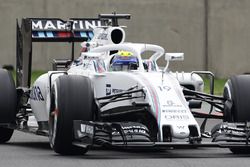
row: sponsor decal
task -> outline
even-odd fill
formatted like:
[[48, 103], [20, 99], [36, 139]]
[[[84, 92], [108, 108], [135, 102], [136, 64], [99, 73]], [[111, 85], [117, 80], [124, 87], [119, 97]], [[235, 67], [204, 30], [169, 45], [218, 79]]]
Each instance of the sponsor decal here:
[[158, 86], [159, 90], [162, 91], [167, 91], [171, 90], [171, 87], [167, 86]]
[[106, 84], [106, 95], [111, 95], [111, 84]]
[[[145, 127], [141, 126], [127, 126], [123, 127], [122, 125], [123, 132], [126, 134], [130, 134], [137, 133], [147, 134], [147, 131], [146, 133], [147, 129]], [[117, 135], [120, 133], [116, 131], [114, 131], [113, 130], [112, 135]]]
[[180, 126], [180, 125], [176, 127], [179, 129], [184, 129], [186, 127], [184, 126]]
[[[32, 30], [66, 30], [68, 29], [67, 24], [67, 22], [63, 22], [62, 20], [56, 19], [51, 20], [47, 19], [45, 20], [33, 19], [32, 22]], [[80, 30], [78, 29], [85, 30], [93, 30], [93, 28], [102, 26], [104, 25], [102, 21], [101, 20], [81, 19], [83, 20], [73, 20], [73, 24], [72, 26], [73, 30]]]
[[187, 110], [183, 109], [163, 109], [162, 112], [164, 114], [164, 118], [167, 120], [180, 121], [185, 120], [189, 120], [189, 115], [187, 114]]
[[33, 86], [33, 87], [30, 94], [30, 99], [37, 101], [44, 101], [44, 98], [42, 94], [41, 90], [39, 86]]
[[136, 128], [137, 129], [141, 129], [148, 130], [143, 126], [135, 126], [131, 125], [133, 126], [122, 126], [122, 128], [123, 130], [127, 129], [131, 129]]
[[185, 110], [177, 110], [173, 109], [167, 110], [163, 109], [162, 112], [163, 113], [173, 113], [177, 114], [178, 113], [182, 114], [183, 113], [187, 113], [187, 111]]
[[141, 133], [146, 134], [146, 131], [142, 129], [126, 129], [128, 130], [124, 130], [124, 132], [125, 134], [130, 133]]
[[83, 63], [82, 59], [79, 58], [73, 61], [73, 65], [78, 66], [82, 65]]
[[124, 91], [125, 90], [121, 89], [111, 88], [111, 84], [106, 84], [106, 95], [108, 95], [120, 93]]
[[89, 62], [84, 61], [82, 64], [83, 67], [87, 68], [92, 65], [92, 62], [87, 61]]
[[81, 124], [81, 132], [84, 133], [90, 134], [93, 135], [94, 133], [94, 127], [90, 125]]
[[165, 119], [168, 120], [178, 121], [182, 121], [189, 120], [189, 116], [187, 115], [165, 115]]
[[97, 37], [97, 39], [104, 40], [108, 40], [108, 34], [106, 33], [102, 33], [98, 35], [100, 36]]
[[183, 135], [187, 134], [185, 132], [180, 132], [179, 134]]
[[181, 104], [177, 104], [173, 101], [171, 100], [167, 100], [165, 104], [161, 105], [164, 107], [182, 107], [182, 105]]
[[121, 89], [112, 89], [112, 94], [115, 94], [123, 92], [123, 90]]

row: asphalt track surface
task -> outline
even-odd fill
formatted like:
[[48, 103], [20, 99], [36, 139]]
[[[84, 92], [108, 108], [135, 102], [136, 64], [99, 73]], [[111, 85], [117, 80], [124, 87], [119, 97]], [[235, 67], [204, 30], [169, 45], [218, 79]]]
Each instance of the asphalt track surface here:
[[[78, 156], [62, 156], [55, 153], [51, 150], [47, 138], [16, 131], [9, 143], [0, 145], [0, 167], [70, 167], [81, 167], [79, 166], [94, 167], [98, 166], [107, 167], [123, 167], [127, 166], [132, 167], [155, 167], [162, 166], [166, 167], [170, 166], [203, 167], [211, 166], [218, 167], [231, 167], [249, 166], [250, 162], [250, 155], [233, 155], [228, 149], [214, 148], [183, 149], [179, 149], [162, 151], [146, 151], [142, 152], [111, 150], [95, 149], [89, 151], [86, 155]], [[218, 121], [213, 121], [208, 124], [209, 128]]]

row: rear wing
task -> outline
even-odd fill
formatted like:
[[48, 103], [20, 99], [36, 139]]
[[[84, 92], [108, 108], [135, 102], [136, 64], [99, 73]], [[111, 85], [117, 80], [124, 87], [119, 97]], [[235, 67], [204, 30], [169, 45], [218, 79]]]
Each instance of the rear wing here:
[[21, 27], [17, 20], [16, 33], [16, 84], [17, 87], [21, 86], [24, 87], [30, 87], [31, 76], [32, 60], [32, 42], [72, 42], [72, 54], [71, 59], [74, 60], [74, 42], [82, 42], [91, 40], [93, 36], [93, 27], [107, 26], [108, 20], [103, 18], [89, 19], [84, 18], [80, 19], [77, 18], [69, 19], [69, 21], [65, 21], [61, 19], [55, 18], [25, 18], [21, 20]]
[[71, 19], [68, 21], [64, 21], [60, 19], [43, 19], [31, 18], [30, 21], [31, 21], [32, 35], [32, 41], [35, 42], [81, 42], [89, 40], [93, 37], [93, 33], [92, 31], [94, 27], [97, 27], [104, 26], [104, 20], [96, 19]]

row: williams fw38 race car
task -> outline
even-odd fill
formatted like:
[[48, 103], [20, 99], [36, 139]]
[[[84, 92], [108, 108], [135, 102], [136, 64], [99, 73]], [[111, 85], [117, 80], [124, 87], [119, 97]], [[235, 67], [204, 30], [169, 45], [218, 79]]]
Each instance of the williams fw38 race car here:
[[[94, 146], [116, 149], [170, 149], [186, 147], [194, 148], [201, 147], [215, 147], [228, 148], [234, 153], [250, 153], [249, 137], [250, 133], [250, 102], [250, 75], [233, 76], [226, 83], [223, 96], [213, 95], [214, 75], [210, 72], [203, 71], [183, 72], [171, 72], [168, 67], [170, 61], [184, 60], [184, 53], [167, 53], [161, 46], [150, 44], [125, 42], [125, 31], [118, 23], [119, 19], [130, 19], [130, 14], [112, 14], [100, 14], [98, 18], [92, 19], [81, 18], [64, 21], [60, 19], [34, 18], [23, 18], [20, 27], [17, 21], [16, 85], [11, 74], [4, 69], [0, 69], [0, 143], [4, 143], [10, 140], [14, 130], [18, 130], [48, 137], [51, 146], [54, 151], [62, 155], [77, 154], [84, 154]], [[72, 46], [71, 59], [54, 59], [52, 66], [53, 70], [41, 75], [31, 87], [32, 53], [32, 42], [69, 42]], [[221, 123], [213, 127], [210, 133], [205, 131], [207, 119], [221, 119]], [[203, 93], [204, 82], [201, 76], [208, 75], [210, 79], [210, 94]], [[75, 60], [75, 42], [81, 42], [81, 55]], [[163, 56], [167, 62], [165, 68], [159, 68], [156, 61]], [[207, 112], [201, 112], [201, 103], [207, 103], [210, 107]], [[204, 118], [200, 126], [195, 118]], [[204, 141], [203, 138], [209, 138]]]

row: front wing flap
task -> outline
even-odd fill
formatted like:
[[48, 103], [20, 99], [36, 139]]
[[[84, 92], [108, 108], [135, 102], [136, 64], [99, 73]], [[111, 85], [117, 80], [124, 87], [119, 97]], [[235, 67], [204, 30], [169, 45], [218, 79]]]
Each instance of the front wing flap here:
[[115, 122], [111, 123], [105, 122], [97, 122], [87, 121], [75, 120], [74, 123], [74, 136], [76, 141], [83, 143], [83, 145], [93, 145], [110, 146], [118, 144], [118, 145], [122, 145], [126, 146], [128, 143], [137, 142], [151, 142], [151, 137], [150, 139], [149, 131], [146, 126], [136, 122]]

